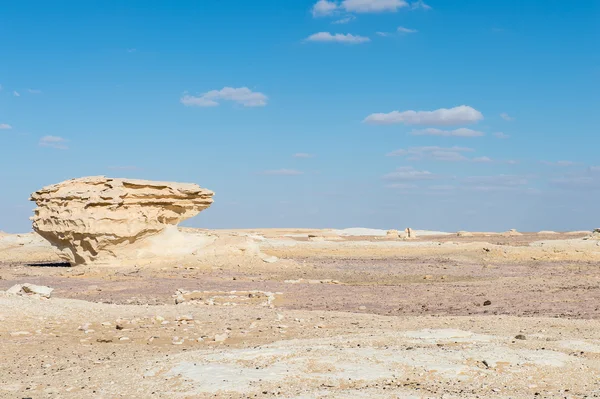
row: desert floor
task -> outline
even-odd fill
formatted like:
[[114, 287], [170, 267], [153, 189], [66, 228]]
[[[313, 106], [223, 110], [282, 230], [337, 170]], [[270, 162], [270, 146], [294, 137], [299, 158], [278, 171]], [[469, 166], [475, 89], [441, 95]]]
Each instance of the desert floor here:
[[345, 236], [330, 230], [257, 229], [221, 232], [253, 236], [264, 253], [280, 258], [273, 264], [257, 258], [237, 256], [145, 266], [69, 266], [60, 262], [52, 248], [32, 235], [0, 236], [0, 291], [17, 284], [31, 283], [55, 288], [51, 300], [0, 293], [0, 398], [506, 398], [599, 398], [600, 394], [600, 241], [586, 233], [473, 234], [468, 236], [424, 234], [413, 240], [401, 240], [380, 236]]

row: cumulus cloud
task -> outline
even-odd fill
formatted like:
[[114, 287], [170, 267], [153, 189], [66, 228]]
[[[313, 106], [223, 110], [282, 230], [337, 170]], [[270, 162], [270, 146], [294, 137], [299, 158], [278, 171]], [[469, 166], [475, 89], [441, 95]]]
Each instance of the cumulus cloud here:
[[336, 1], [320, 0], [313, 5], [312, 12], [313, 17], [319, 17], [331, 15], [335, 13], [339, 6]]
[[356, 17], [351, 15], [349, 16], [348, 16], [332, 22], [332, 24], [346, 24], [356, 19]]
[[290, 169], [280, 169], [276, 170], [267, 170], [262, 172], [263, 175], [269, 175], [288, 176], [293, 176], [300, 175], [304, 174], [304, 172], [296, 170]]
[[386, 37], [390, 35], [389, 34], [385, 32], [381, 32], [379, 31], [375, 33], [377, 34], [377, 35], [382, 37]]
[[414, 130], [410, 133], [413, 135], [421, 135], [455, 137], [477, 137], [484, 136], [483, 132], [478, 131], [466, 128], [461, 128], [453, 130], [444, 130], [433, 128], [429, 128], [425, 129], [419, 130]]
[[510, 136], [502, 132], [498, 132], [494, 133], [494, 135], [496, 138], [503, 139], [508, 139]]
[[12, 129], [12, 126], [8, 124], [4, 123], [0, 123], [0, 130], [5, 130]]
[[411, 3], [411, 9], [415, 10], [417, 9], [421, 9], [428, 10], [432, 9], [432, 7], [428, 5], [422, 0], [418, 0]]
[[400, 33], [417, 33], [418, 31], [414, 29], [411, 29], [404, 27], [401, 26], [397, 28], [397, 31]]
[[431, 159], [439, 161], [465, 161], [469, 159], [462, 153], [475, 151], [473, 149], [465, 147], [460, 147], [456, 146], [450, 147], [428, 146], [422, 147], [411, 147], [407, 149], [398, 149], [385, 155], [390, 156], [398, 156], [407, 157], [408, 160], [414, 160]]
[[383, 179], [389, 181], [415, 181], [436, 179], [438, 176], [428, 171], [422, 170], [418, 170], [409, 165], [405, 167], [399, 167], [394, 171], [383, 176]]
[[[394, 12], [410, 5], [404, 0], [342, 0], [342, 2], [325, 0], [318, 0], [311, 9], [313, 17], [331, 16], [341, 11], [357, 13], [371, 13]], [[421, 1], [417, 1], [410, 6], [411, 9], [423, 8], [426, 9], [431, 8]]]
[[264, 94], [260, 92], [254, 92], [246, 87], [235, 88], [229, 87], [225, 87], [220, 90], [213, 90], [205, 93], [199, 96], [194, 96], [186, 94], [180, 99], [181, 103], [187, 106], [208, 107], [212, 107], [220, 105], [220, 101], [231, 101], [246, 107], [259, 107], [266, 106], [268, 97]]
[[315, 156], [313, 154], [305, 153], [297, 153], [293, 155], [294, 158], [305, 159], [310, 158], [314, 158]]
[[472, 159], [473, 162], [480, 163], [489, 163], [494, 161], [490, 158], [486, 156], [481, 156], [483, 157], [476, 157]]
[[306, 40], [314, 42], [335, 42], [347, 44], [359, 44], [371, 41], [368, 37], [356, 35], [348, 34], [332, 34], [329, 32], [319, 32], [309, 36]]
[[399, 124], [401, 123], [409, 125], [437, 125], [441, 126], [465, 124], [478, 122], [483, 119], [482, 113], [470, 106], [462, 105], [449, 109], [444, 108], [432, 111], [416, 111], [412, 110], [404, 111], [393, 111], [389, 113], [374, 113], [366, 117], [363, 122], [371, 124], [384, 125]]
[[501, 113], [500, 115], [504, 120], [508, 121], [512, 121], [516, 118], [514, 118], [510, 116], [506, 113]]
[[366, 13], [394, 12], [403, 7], [408, 7], [408, 3], [403, 0], [343, 0], [341, 5], [347, 12]]
[[20, 93], [16, 91], [13, 91], [13, 96], [18, 97], [20, 97]]
[[40, 139], [39, 144], [41, 146], [64, 150], [68, 149], [66, 143], [69, 141], [59, 136], [45, 136]]

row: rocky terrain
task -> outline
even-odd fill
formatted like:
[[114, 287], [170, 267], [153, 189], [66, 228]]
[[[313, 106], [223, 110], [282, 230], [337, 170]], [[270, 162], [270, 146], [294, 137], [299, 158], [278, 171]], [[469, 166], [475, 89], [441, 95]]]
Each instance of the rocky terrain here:
[[381, 236], [354, 236], [332, 231], [257, 230], [253, 231], [215, 231], [212, 235], [249, 237], [265, 254], [279, 258], [273, 264], [256, 257], [231, 253], [201, 261], [155, 263], [148, 265], [87, 265], [71, 267], [57, 256], [52, 246], [32, 234], [0, 237], [0, 290], [26, 283], [54, 287], [50, 299], [33, 294], [0, 294], [0, 357], [0, 398], [146, 398], [243, 398], [266, 397], [299, 398], [600, 398], [600, 246], [590, 233], [564, 234], [482, 235], [476, 239], [451, 235], [420, 236], [409, 241]]
[[[202, 189], [150, 182], [131, 189], [131, 182], [97, 179], [90, 190], [80, 188], [91, 183], [80, 180], [42, 190], [32, 197], [39, 201], [33, 227], [42, 234], [0, 235], [0, 398], [414, 398], [600, 398], [600, 231], [523, 233], [512, 230], [504, 233], [448, 233], [399, 228], [390, 231], [358, 228], [342, 230], [272, 229], [210, 231], [175, 227], [178, 219], [209, 204], [210, 195]], [[134, 231], [153, 232], [126, 245], [108, 234], [114, 225], [119, 237], [135, 237]], [[165, 211], [153, 201], [161, 196], [173, 207]], [[179, 196], [205, 196], [200, 205]], [[145, 214], [127, 230], [126, 219]], [[66, 198], [75, 202], [73, 209], [65, 206]], [[120, 214], [125, 203], [130, 215]], [[162, 218], [173, 210], [175, 219]]]

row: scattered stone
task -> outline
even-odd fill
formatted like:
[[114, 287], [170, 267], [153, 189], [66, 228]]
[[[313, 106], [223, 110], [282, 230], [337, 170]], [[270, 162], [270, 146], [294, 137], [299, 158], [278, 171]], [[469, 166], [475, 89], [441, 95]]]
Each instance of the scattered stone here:
[[516, 334], [515, 339], [520, 340], [526, 340], [526, 336], [521, 334], [518, 335], [517, 336]]
[[473, 233], [466, 231], [458, 231], [457, 234], [458, 237], [472, 237], [474, 236]]
[[399, 238], [400, 234], [398, 230], [391, 229], [393, 230], [389, 230], [386, 232], [386, 236], [389, 238]]
[[109, 338], [98, 338], [96, 341], [96, 342], [101, 343], [112, 343], [113, 341], [113, 339]]
[[24, 284], [18, 284], [13, 286], [6, 291], [7, 294], [16, 295], [26, 295], [41, 298], [45, 298], [49, 299], [54, 289], [46, 286], [42, 286], [26, 283]]
[[226, 333], [222, 333], [224, 334], [216, 334], [214, 340], [216, 342], [224, 342], [228, 338], [228, 334]]
[[266, 263], [276, 263], [279, 259], [275, 256], [267, 256], [263, 255], [262, 257], [261, 255], [262, 260]]
[[179, 322], [186, 321], [186, 322], [195, 320], [194, 319], [193, 316], [189, 315], [187, 315], [177, 316], [176, 321]]
[[18, 332], [13, 332], [9, 334], [14, 337], [19, 336], [31, 335], [30, 334], [30, 333], [26, 331], [16, 331]]
[[362, 305], [364, 306], [359, 306], [359, 308], [357, 309], [362, 310], [366, 310], [367, 309], [366, 306]]
[[126, 336], [123, 336], [118, 339], [121, 341], [126, 341], [130, 340], [130, 338]]
[[484, 301], [483, 306], [489, 306], [493, 303], [489, 300], [485, 300], [487, 301]]
[[426, 275], [422, 278], [425, 280], [431, 280], [435, 277], [432, 275]]

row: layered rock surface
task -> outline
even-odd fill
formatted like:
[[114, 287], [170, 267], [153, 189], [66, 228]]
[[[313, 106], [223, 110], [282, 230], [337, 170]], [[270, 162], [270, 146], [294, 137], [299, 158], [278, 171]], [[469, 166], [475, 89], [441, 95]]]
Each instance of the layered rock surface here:
[[45, 187], [31, 195], [31, 199], [38, 205], [32, 218], [34, 230], [59, 249], [61, 258], [75, 265], [96, 262], [110, 262], [122, 257], [136, 257], [144, 252], [150, 257], [154, 251], [137, 251], [135, 255], [130, 252], [149, 238], [167, 232], [168, 228], [196, 215], [211, 205], [214, 193], [195, 184], [111, 178], [100, 176], [80, 178]]

